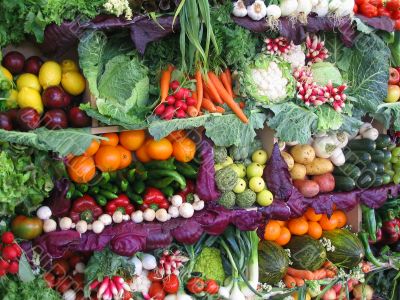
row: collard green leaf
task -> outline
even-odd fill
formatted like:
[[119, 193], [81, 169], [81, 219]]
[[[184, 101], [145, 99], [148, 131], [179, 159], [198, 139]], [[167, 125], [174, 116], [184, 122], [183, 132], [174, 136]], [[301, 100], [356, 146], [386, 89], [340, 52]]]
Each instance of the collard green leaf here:
[[360, 119], [361, 118], [355, 118], [355, 117], [344, 114], [342, 115], [343, 121], [343, 123], [341, 127], [340, 128], [341, 131], [344, 131], [350, 134], [357, 132], [363, 123]]
[[267, 122], [269, 126], [276, 131], [276, 135], [280, 140], [289, 142], [292, 141], [297, 141], [300, 143], [306, 143], [309, 139], [317, 127], [318, 116], [310, 110], [299, 106], [292, 102], [289, 102], [281, 104], [271, 105], [269, 107], [275, 115]]
[[347, 72], [349, 67], [352, 54], [352, 50], [344, 45], [337, 34], [333, 33], [326, 33], [324, 36], [325, 45], [329, 52], [329, 56], [327, 60], [332, 63], [336, 65], [342, 72]]
[[385, 125], [385, 128], [389, 128], [393, 122], [393, 124], [394, 130], [399, 131], [400, 129], [400, 103], [396, 102], [397, 103], [388, 103], [382, 104], [378, 106], [378, 112], [373, 116], [376, 118], [380, 121]]
[[318, 116], [317, 130], [319, 131], [326, 132], [331, 130], [335, 130], [339, 129], [342, 125], [343, 121], [343, 117], [342, 114], [336, 111], [330, 106], [325, 104], [316, 108], [315, 114]]
[[27, 259], [25, 254], [23, 253], [20, 258], [19, 262], [19, 266], [18, 275], [19, 279], [23, 282], [29, 282], [34, 280], [35, 279], [35, 275], [34, 275], [31, 267]]

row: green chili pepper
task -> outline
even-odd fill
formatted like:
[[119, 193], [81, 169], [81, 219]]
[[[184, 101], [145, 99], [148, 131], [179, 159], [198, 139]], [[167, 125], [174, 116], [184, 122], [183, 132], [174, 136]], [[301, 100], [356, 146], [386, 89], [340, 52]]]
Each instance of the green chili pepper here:
[[166, 197], [170, 197], [174, 195], [174, 189], [170, 186], [166, 186], [165, 188], [161, 188], [161, 190]]
[[149, 178], [154, 179], [158, 179], [166, 177], [170, 177], [174, 179], [174, 181], [178, 183], [180, 189], [184, 189], [186, 186], [186, 181], [184, 177], [182, 175], [175, 171], [169, 170], [154, 170], [150, 172], [149, 173]]
[[130, 189], [128, 189], [127, 194], [128, 198], [136, 204], [138, 205], [142, 205], [143, 204], [143, 200], [141, 196], [132, 192]]
[[162, 161], [156, 161], [156, 160], [146, 163], [144, 166], [146, 170], [159, 170], [163, 169], [174, 170], [176, 169], [176, 166], [174, 164], [174, 160], [175, 159], [171, 158], [170, 159]]
[[172, 177], [163, 177], [165, 178], [157, 179], [151, 179], [146, 181], [146, 185], [149, 186], [160, 189], [164, 188], [170, 185], [175, 179]]
[[90, 188], [89, 193], [89, 194], [93, 194], [95, 195], [99, 193], [100, 189], [98, 186], [94, 186]]
[[196, 179], [197, 177], [198, 170], [191, 165], [187, 163], [177, 162], [179, 161], [175, 162], [177, 172], [178, 172], [185, 177], [188, 178], [192, 179]]
[[74, 198], [75, 199], [83, 196], [83, 194], [79, 191], [75, 189], [73, 193], [72, 198]]
[[118, 193], [118, 188], [117, 186], [110, 183], [106, 183], [108, 184], [101, 185], [100, 189], [103, 190], [108, 191], [115, 194], [116, 193]]
[[71, 199], [73, 197], [75, 190], [75, 185], [72, 183], [71, 182], [68, 190], [66, 196], [67, 199]]
[[134, 192], [138, 194], [142, 194], [144, 191], [146, 187], [144, 182], [141, 180], [135, 180], [132, 185], [132, 188]]
[[129, 182], [132, 183], [136, 180], [135, 179], [136, 169], [132, 169], [128, 171], [128, 173], [127, 177]]
[[122, 179], [120, 182], [120, 187], [122, 192], [126, 192], [128, 187], [129, 183], [126, 179]]
[[109, 200], [115, 199], [118, 198], [118, 197], [119, 196], [114, 193], [110, 191], [101, 189], [100, 188], [99, 195], [103, 196]]
[[372, 208], [368, 207], [364, 205], [361, 205], [362, 210], [363, 220], [365, 220], [366, 231], [367, 231], [372, 241], [376, 242], [376, 232], [377, 228], [375, 214], [375, 210]]
[[108, 183], [110, 181], [111, 177], [109, 173], [107, 172], [103, 172], [102, 175], [102, 183], [105, 184], [103, 183]]
[[112, 181], [116, 181], [117, 179], [117, 172], [116, 171], [108, 173], [110, 174], [110, 180]]
[[84, 193], [88, 192], [89, 188], [87, 184], [79, 184], [78, 186], [77, 184], [77, 188], [80, 192]]
[[105, 206], [107, 203], [107, 198], [105, 196], [101, 195], [97, 195], [96, 198], [96, 202], [101, 206]]
[[372, 263], [376, 266], [378, 267], [382, 266], [382, 264], [373, 254], [368, 241], [368, 233], [367, 233], [363, 231], [358, 233], [358, 237], [359, 237], [363, 245], [365, 253], [365, 257]]

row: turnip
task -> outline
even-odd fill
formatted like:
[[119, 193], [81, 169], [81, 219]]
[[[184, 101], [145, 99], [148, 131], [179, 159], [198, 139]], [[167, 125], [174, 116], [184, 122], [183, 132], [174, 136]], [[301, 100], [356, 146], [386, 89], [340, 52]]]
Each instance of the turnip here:
[[298, 5], [295, 13], [300, 22], [305, 23], [307, 23], [307, 18], [308, 16], [311, 12], [312, 8], [312, 4], [311, 0], [298, 0]]
[[134, 275], [140, 276], [142, 274], [143, 266], [142, 261], [140, 260], [135, 256], [128, 261], [133, 264], [135, 268]]
[[325, 136], [323, 137], [319, 137], [315, 138], [312, 144], [313, 147], [315, 152], [316, 156], [322, 158], [329, 158], [332, 154], [333, 152], [336, 148], [336, 140], [329, 136]]
[[332, 154], [330, 157], [331, 162], [336, 166], [341, 166], [345, 164], [345, 156], [341, 148], [337, 147], [332, 153]]
[[297, 0], [284, 0], [280, 2], [281, 15], [284, 16], [289, 16], [295, 13], [297, 9], [298, 5], [298, 4]]
[[325, 292], [326, 293], [322, 296], [322, 300], [335, 300], [337, 296], [335, 290], [332, 288]]
[[157, 263], [156, 259], [153, 255], [145, 253], [144, 255], [143, 253], [142, 264], [144, 269], [147, 270], [152, 270], [156, 268], [157, 267]]
[[374, 141], [378, 138], [379, 134], [379, 131], [377, 129], [373, 128], [368, 128], [370, 129], [366, 130], [362, 133], [361, 134], [363, 138], [369, 139]]

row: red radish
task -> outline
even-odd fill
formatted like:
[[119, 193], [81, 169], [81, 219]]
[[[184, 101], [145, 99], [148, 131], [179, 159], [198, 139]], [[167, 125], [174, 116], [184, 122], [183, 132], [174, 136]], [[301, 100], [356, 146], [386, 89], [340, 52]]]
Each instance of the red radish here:
[[340, 283], [338, 283], [336, 284], [331, 288], [335, 291], [336, 294], [339, 294], [342, 288], [342, 284]]
[[165, 110], [161, 117], [162, 119], [167, 120], [171, 120], [174, 116], [175, 112], [175, 108], [171, 106], [167, 106]]
[[332, 289], [330, 289], [323, 295], [322, 300], [336, 300], [336, 295], [337, 297], [335, 290], [331, 288]]
[[161, 116], [165, 110], [165, 105], [163, 104], [158, 105], [155, 109], [154, 112], [154, 113], [159, 116]]
[[178, 89], [175, 93], [174, 96], [174, 97], [179, 100], [183, 100], [187, 97], [185, 97], [187, 94], [187, 89], [183, 88]]
[[184, 110], [183, 109], [179, 109], [178, 111], [177, 109], [176, 116], [178, 118], [185, 118], [187, 116]]
[[8, 244], [9, 244], [13, 243], [14, 239], [14, 236], [12, 232], [4, 232], [2, 235], [1, 239], [3, 243]]
[[97, 294], [97, 298], [101, 299], [103, 295], [104, 293], [105, 295], [105, 293], [108, 288], [110, 279], [108, 278], [110, 277], [105, 277], [102, 282], [100, 286]]
[[17, 257], [20, 257], [22, 254], [22, 250], [20, 246], [16, 243], [12, 244], [12, 245], [17, 253]]
[[17, 274], [19, 269], [19, 262], [17, 261], [12, 261], [9, 265], [8, 270], [7, 268], [8, 273], [13, 274]]
[[186, 109], [182, 108], [186, 106], [187, 109], [187, 106], [185, 102], [181, 100], [177, 100], [174, 105], [176, 109], [181, 109], [185, 110]]
[[359, 283], [358, 280], [354, 279], [350, 279], [347, 281], [349, 293], [350, 291], [351, 293], [355, 285], [357, 285]]
[[91, 290], [95, 289], [98, 285], [99, 287], [100, 282], [97, 280], [95, 280], [90, 284], [89, 289]]
[[174, 104], [176, 100], [176, 99], [175, 97], [170, 95], [169, 97], [168, 95], [165, 101], [168, 105], [174, 105]]
[[12, 245], [8, 245], [6, 246], [5, 246], [2, 252], [2, 257], [6, 260], [12, 260], [16, 258], [17, 258], [18, 254], [17, 252]]
[[114, 282], [112, 281], [114, 280], [110, 280], [109, 287], [111, 292], [114, 297], [118, 297], [118, 291]]
[[394, 68], [390, 67], [389, 70], [389, 84], [398, 84], [400, 80], [400, 73]]
[[186, 104], [189, 106], [196, 106], [197, 102], [196, 99], [192, 98], [193, 97], [188, 97], [186, 100]]
[[0, 270], [7, 270], [9, 266], [9, 264], [6, 260], [2, 259], [0, 259]]
[[174, 91], [180, 87], [180, 83], [176, 80], [175, 80], [171, 82], [169, 86], [170, 86], [170, 88]]

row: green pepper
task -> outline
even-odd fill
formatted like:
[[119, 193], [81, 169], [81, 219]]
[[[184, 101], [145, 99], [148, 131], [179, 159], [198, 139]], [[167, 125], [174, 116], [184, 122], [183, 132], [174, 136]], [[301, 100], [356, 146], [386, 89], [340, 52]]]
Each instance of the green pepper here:
[[99, 194], [99, 195], [103, 196], [109, 200], [111, 200], [117, 198], [119, 198], [117, 197], [119, 196], [114, 193], [107, 190], [104, 190], [100, 189]]
[[184, 189], [186, 186], [186, 181], [184, 177], [182, 175], [175, 171], [171, 170], [153, 170], [149, 172], [149, 178], [154, 179], [158, 179], [166, 177], [170, 177], [174, 179], [174, 181], [178, 183], [180, 189]]
[[170, 185], [175, 179], [172, 177], [163, 177], [165, 178], [157, 179], [151, 179], [146, 181], [146, 186], [149, 186], [154, 187], [160, 189], [164, 188]]
[[105, 206], [107, 203], [107, 198], [105, 196], [101, 195], [97, 195], [96, 198], [97, 205], [98, 203], [101, 206]]
[[174, 194], [174, 189], [170, 186], [165, 186], [167, 187], [161, 188], [161, 190], [166, 197], [172, 197]]
[[110, 180], [115, 182], [117, 179], [117, 172], [115, 171], [113, 172], [108, 173], [110, 174]]
[[377, 228], [375, 214], [375, 210], [372, 208], [368, 207], [364, 205], [361, 205], [362, 210], [363, 220], [365, 220], [365, 228], [369, 235], [371, 240], [374, 242], [376, 242], [376, 230]]
[[128, 187], [129, 183], [126, 179], [122, 179], [120, 182], [120, 185], [121, 191], [126, 192]]
[[107, 172], [103, 172], [101, 176], [102, 176], [102, 181], [100, 181], [104, 184], [108, 183], [110, 181], [111, 177], [109, 173]]
[[118, 188], [117, 186], [110, 183], [106, 183], [108, 184], [105, 184], [101, 186], [101, 190], [108, 191], [112, 193], [118, 193]]
[[177, 161], [176, 163], [175, 161], [176, 169], [181, 175], [182, 175], [187, 178], [194, 179], [198, 178], [197, 177], [198, 170], [197, 170], [191, 165], [190, 164]]
[[73, 197], [75, 190], [75, 185], [72, 183], [71, 182], [68, 190], [66, 196], [67, 199], [71, 199]]
[[78, 184], [77, 187], [79, 191], [83, 193], [87, 193], [87, 192], [89, 189], [88, 185], [86, 184]]
[[126, 193], [130, 200], [134, 202], [134, 203], [138, 205], [142, 205], [143, 204], [143, 200], [141, 196], [131, 191], [133, 190], [128, 189], [127, 193]]
[[98, 186], [94, 186], [90, 188], [89, 193], [90, 194], [91, 194], [95, 195], [99, 193], [100, 189]]
[[144, 191], [146, 187], [144, 182], [141, 180], [135, 180], [132, 184], [132, 188], [134, 192], [138, 194], [142, 194]]
[[73, 199], [78, 198], [83, 196], [83, 194], [81, 192], [75, 189], [73, 193], [72, 198], [75, 198]]
[[376, 266], [378, 267], [382, 266], [382, 264], [373, 254], [368, 241], [368, 233], [367, 233], [363, 231], [358, 233], [358, 236], [363, 245], [365, 253], [365, 257], [372, 263]]
[[151, 161], [145, 164], [144, 166], [146, 170], [162, 170], [160, 169], [175, 170], [176, 168], [176, 166], [174, 164], [174, 160], [175, 159], [171, 158], [170, 159], [162, 161], [156, 161], [158, 160]]

